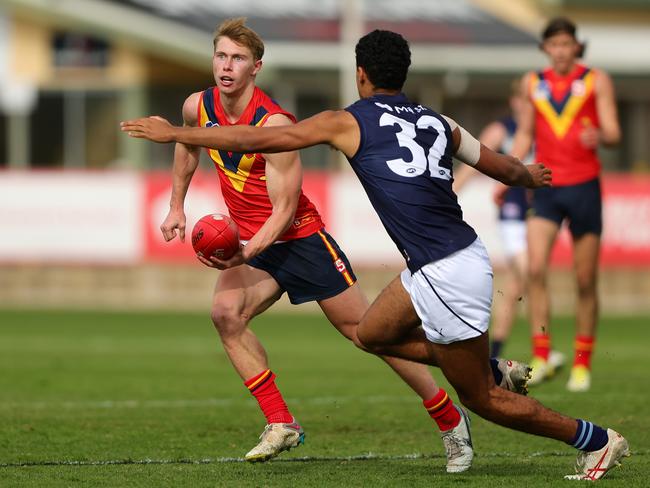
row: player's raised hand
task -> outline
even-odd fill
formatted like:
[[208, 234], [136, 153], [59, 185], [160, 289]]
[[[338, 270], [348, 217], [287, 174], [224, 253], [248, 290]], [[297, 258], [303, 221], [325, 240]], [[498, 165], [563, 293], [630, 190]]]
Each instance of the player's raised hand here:
[[161, 225], [160, 228], [164, 238], [168, 242], [175, 238], [177, 234], [177, 228], [181, 242], [185, 242], [186, 217], [183, 211], [170, 210], [167, 216]]
[[526, 185], [527, 187], [531, 188], [550, 187], [552, 184], [552, 173], [550, 169], [546, 167], [543, 163], [536, 163], [525, 165], [530, 174], [532, 178], [530, 184]]
[[174, 142], [174, 131], [175, 127], [170, 122], [163, 118], [158, 116], [153, 116], [149, 117], [120, 122], [120, 127], [122, 132], [126, 132], [130, 137], [147, 139], [154, 142], [163, 143]]

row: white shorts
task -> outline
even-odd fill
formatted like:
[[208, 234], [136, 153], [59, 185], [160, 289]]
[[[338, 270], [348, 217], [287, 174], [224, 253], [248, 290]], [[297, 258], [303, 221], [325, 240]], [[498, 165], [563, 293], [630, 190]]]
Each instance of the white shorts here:
[[492, 296], [493, 274], [487, 251], [478, 237], [471, 245], [444, 258], [426, 265], [413, 274], [406, 268], [401, 274], [402, 284], [410, 296], [416, 312], [420, 319], [427, 338], [434, 343], [447, 344], [476, 337], [487, 331], [489, 325]]
[[511, 258], [526, 251], [527, 245], [527, 229], [525, 221], [517, 220], [501, 220], [499, 223], [499, 227], [504, 254], [507, 258]]

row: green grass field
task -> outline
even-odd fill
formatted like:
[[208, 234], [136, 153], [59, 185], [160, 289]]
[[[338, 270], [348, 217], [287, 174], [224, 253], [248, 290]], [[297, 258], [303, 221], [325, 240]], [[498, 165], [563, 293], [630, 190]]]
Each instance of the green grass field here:
[[[256, 442], [265, 420], [229, 363], [206, 315], [185, 314], [0, 311], [0, 486], [452, 486], [475, 487], [506, 486], [545, 486], [562, 483], [562, 475], [572, 473], [575, 451], [564, 444], [503, 429], [473, 416], [473, 434], [476, 453], [474, 468], [462, 475], [447, 475], [444, 471], [444, 452], [437, 433], [418, 400], [381, 361], [350, 346], [320, 315], [270, 314], [255, 320], [254, 328], [266, 346], [285, 398], [307, 433], [305, 445], [269, 463], [250, 465], [240, 459]], [[593, 390], [582, 395], [565, 392], [566, 371], [555, 381], [533, 390], [531, 394], [552, 408], [617, 429], [629, 439], [633, 456], [601, 482], [609, 486], [648, 486], [645, 474], [650, 466], [647, 374], [650, 368], [647, 352], [648, 319], [604, 318], [595, 360]], [[527, 358], [527, 331], [520, 323], [506, 352], [512, 358]], [[569, 354], [573, 329], [570, 319], [557, 321], [555, 347]]]

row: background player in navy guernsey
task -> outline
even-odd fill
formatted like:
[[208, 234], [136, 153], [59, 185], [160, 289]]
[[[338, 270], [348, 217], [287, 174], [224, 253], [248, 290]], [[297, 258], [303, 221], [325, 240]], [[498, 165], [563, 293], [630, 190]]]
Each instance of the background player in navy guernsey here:
[[[504, 345], [511, 333], [525, 289], [525, 282], [527, 267], [526, 220], [529, 207], [530, 190], [520, 187], [509, 187], [498, 183], [495, 188], [493, 198], [498, 207], [498, 225], [500, 237], [500, 244], [505, 260], [502, 272], [502, 285], [495, 295], [490, 333], [490, 357], [500, 357]], [[510, 115], [490, 123], [480, 132], [479, 141], [489, 148], [504, 154], [510, 153], [522, 104], [524, 100], [519, 88], [521, 80], [518, 78], [512, 81], [509, 101]], [[473, 177], [482, 174], [469, 165], [462, 165], [455, 171], [453, 189], [458, 194]], [[525, 156], [524, 163], [532, 163], [534, 160], [532, 151]]]
[[617, 432], [549, 410], [535, 400], [497, 387], [489, 367], [487, 330], [492, 292], [492, 272], [484, 247], [469, 226], [463, 222], [461, 212], [451, 188], [451, 155], [506, 184], [535, 188], [550, 185], [550, 172], [541, 164], [525, 166], [516, 159], [489, 150], [453, 121], [408, 100], [401, 92], [410, 64], [410, 51], [407, 42], [397, 33], [376, 30], [360, 39], [356, 47], [357, 72], [356, 79], [360, 100], [343, 111], [326, 111], [292, 126], [277, 128], [229, 127], [196, 128], [174, 127], [164, 120], [151, 118], [125, 122], [122, 128], [133, 136], [163, 142], [175, 141], [238, 151], [287, 151], [322, 143], [330, 144], [348, 157], [389, 234], [406, 258], [407, 268], [384, 289], [367, 311], [357, 329], [358, 337], [369, 350], [439, 366], [466, 406], [479, 415], [498, 424], [518, 430], [563, 441], [579, 448], [577, 471], [570, 479], [599, 479], [629, 451], [627, 441]]

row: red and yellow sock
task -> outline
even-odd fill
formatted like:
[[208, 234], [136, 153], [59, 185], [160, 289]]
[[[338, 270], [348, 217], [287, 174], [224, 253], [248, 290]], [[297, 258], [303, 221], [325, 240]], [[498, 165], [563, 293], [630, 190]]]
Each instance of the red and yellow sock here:
[[551, 341], [550, 334], [536, 334], [532, 336], [533, 353], [533, 357], [537, 357], [547, 361], [550, 353], [551, 345]]
[[584, 336], [578, 335], [575, 339], [575, 349], [574, 366], [584, 366], [588, 369], [590, 369], [591, 363], [591, 358], [594, 346], [595, 338], [591, 336]]
[[291, 423], [293, 419], [281, 394], [275, 383], [276, 375], [269, 369], [268, 369], [244, 382], [245, 385], [257, 400], [260, 407], [267, 420], [267, 424], [276, 423]]
[[429, 414], [437, 424], [441, 431], [445, 431], [455, 428], [460, 422], [460, 414], [454, 405], [451, 399], [443, 389], [440, 389], [438, 393], [431, 399], [423, 402], [423, 404]]

